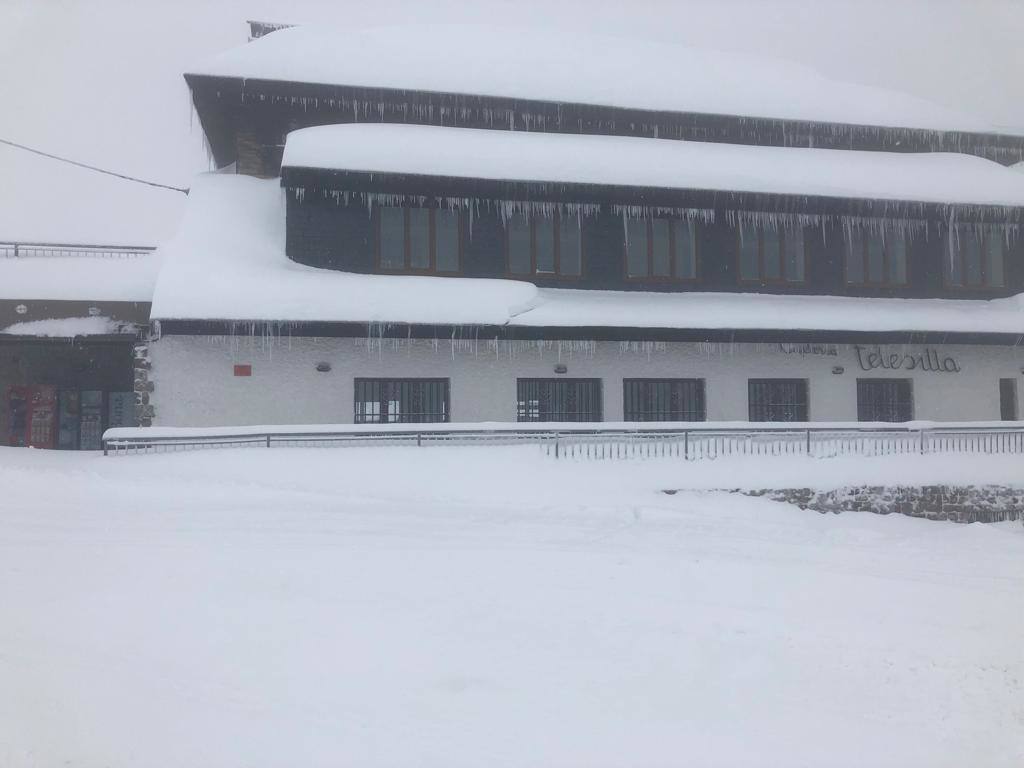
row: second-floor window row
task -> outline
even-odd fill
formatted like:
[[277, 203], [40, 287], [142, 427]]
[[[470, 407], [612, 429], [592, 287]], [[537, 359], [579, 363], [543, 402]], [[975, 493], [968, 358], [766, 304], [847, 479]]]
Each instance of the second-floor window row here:
[[[375, 224], [377, 263], [382, 271], [451, 275], [462, 274], [468, 228], [461, 212], [445, 209], [387, 206], [379, 208]], [[510, 277], [579, 279], [587, 272], [586, 223], [582, 216], [555, 213], [551, 215], [514, 214], [504, 222], [504, 274]], [[695, 281], [700, 277], [701, 224], [681, 218], [655, 217], [626, 217], [622, 229], [622, 273], [629, 281]], [[735, 235], [735, 268], [739, 283], [784, 286], [806, 284], [808, 264], [805, 229], [741, 224]], [[1005, 232], [998, 226], [958, 226], [933, 250], [941, 263], [928, 260], [947, 288], [988, 290], [1006, 287], [1005, 261], [1008, 248]], [[910, 284], [912, 268], [908, 238], [901, 230], [855, 228], [844, 237], [841, 280], [851, 288], [899, 288]], [[607, 253], [612, 249], [604, 245], [601, 252]]]

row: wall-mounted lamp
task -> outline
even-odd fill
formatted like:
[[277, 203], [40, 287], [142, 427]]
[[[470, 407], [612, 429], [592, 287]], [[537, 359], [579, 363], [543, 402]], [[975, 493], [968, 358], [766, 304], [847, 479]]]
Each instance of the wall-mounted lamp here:
[[88, 315], [94, 317], [101, 315], [101, 309], [98, 307], [92, 306], [88, 308]]
[[318, 372], [325, 373], [331, 371], [331, 365], [327, 362], [322, 361], [317, 363], [315, 367]]
[[845, 368], [842, 366], [834, 366], [832, 369], [832, 374], [836, 375], [840, 375], [845, 372]]
[[26, 314], [29, 308], [24, 304], [20, 304], [15, 307], [15, 312], [20, 315]]
[[556, 364], [554, 367], [554, 372], [557, 374], [563, 374], [567, 373], [567, 365], [563, 364]]

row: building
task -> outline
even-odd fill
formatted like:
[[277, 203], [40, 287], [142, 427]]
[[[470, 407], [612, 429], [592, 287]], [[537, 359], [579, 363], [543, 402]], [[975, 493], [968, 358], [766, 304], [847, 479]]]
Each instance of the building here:
[[0, 243], [0, 398], [0, 445], [69, 449], [99, 449], [103, 431], [109, 426], [135, 426], [147, 409], [146, 375], [142, 369], [151, 299], [160, 259], [151, 248], [98, 245], [25, 243]]
[[1024, 161], [1024, 139], [911, 97], [829, 81], [797, 67], [710, 52], [464, 27], [354, 32], [301, 27], [274, 29], [186, 74], [197, 113], [220, 171], [196, 180], [180, 234], [166, 248], [153, 299], [146, 423], [184, 426], [277, 423], [368, 423], [418, 421], [824, 421], [991, 420], [1018, 418], [1024, 354], [1024, 249], [1019, 230], [1024, 210], [1024, 175], [1007, 166]]

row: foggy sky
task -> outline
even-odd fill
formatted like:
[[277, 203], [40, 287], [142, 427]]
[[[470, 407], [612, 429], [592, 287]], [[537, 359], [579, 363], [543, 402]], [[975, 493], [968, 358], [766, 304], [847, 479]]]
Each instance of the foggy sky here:
[[[544, 0], [411, 3], [407, 0], [347, 0], [343, 2], [246, 0], [157, 2], [149, 0], [0, 0], [0, 136], [90, 163], [174, 185], [188, 186], [194, 174], [208, 169], [208, 159], [181, 73], [194, 63], [247, 40], [246, 19], [311, 22], [330, 20], [354, 27], [445, 21], [558, 28], [570, 35], [588, 31], [787, 58], [816, 68], [828, 77], [906, 91], [1004, 127], [1024, 130], [1024, 0], [727, 0], [696, 2], [591, 2]], [[107, 178], [0, 146], [0, 238], [154, 244], [174, 233], [185, 196]]]

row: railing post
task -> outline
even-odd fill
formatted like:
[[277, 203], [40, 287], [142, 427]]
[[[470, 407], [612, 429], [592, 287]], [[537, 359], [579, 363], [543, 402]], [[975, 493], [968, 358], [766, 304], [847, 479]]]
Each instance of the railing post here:
[[108, 456], [108, 442], [105, 440], [103, 440], [102, 443], [103, 450], [103, 454], [105, 457]]
[[689, 430], [684, 431], [684, 461], [689, 459], [689, 454], [688, 447], [689, 442]]
[[422, 433], [418, 432], [417, 431], [416, 438], [416, 443], [417, 447], [422, 447]]
[[18, 243], [14, 243], [14, 257], [17, 258], [19, 257], [19, 247]]
[[266, 436], [266, 447], [269, 448], [271, 447], [271, 437], [268, 433]]
[[559, 434], [557, 431], [554, 436], [555, 448], [555, 455], [556, 459], [559, 458], [560, 452], [560, 447]]
[[811, 454], [811, 433], [810, 429], [807, 429], [806, 434], [806, 452], [809, 457]]
[[919, 433], [919, 450], [920, 454], [925, 454], [925, 430], [921, 429]]

